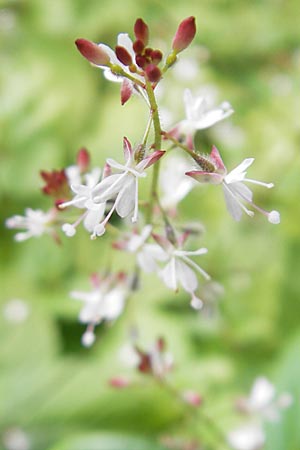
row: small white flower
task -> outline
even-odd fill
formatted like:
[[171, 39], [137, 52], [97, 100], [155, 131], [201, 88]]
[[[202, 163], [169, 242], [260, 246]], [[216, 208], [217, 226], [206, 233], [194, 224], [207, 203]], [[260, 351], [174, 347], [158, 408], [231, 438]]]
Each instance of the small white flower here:
[[[99, 181], [101, 175], [101, 171], [99, 168], [95, 168], [91, 172], [84, 175], [85, 184], [72, 184], [71, 189], [75, 194], [72, 200], [63, 203], [58, 206], [62, 209], [71, 206], [87, 210], [76, 221], [74, 224], [64, 223], [61, 230], [69, 237], [73, 237], [76, 233], [76, 227], [83, 221], [84, 228], [93, 236], [98, 234], [99, 223], [103, 217], [106, 207], [105, 203], [94, 203], [92, 195], [94, 187], [96, 186]], [[76, 179], [75, 175], [73, 174], [75, 179]]]
[[26, 433], [20, 428], [16, 427], [12, 427], [4, 431], [2, 438], [3, 442], [4, 445], [6, 450], [28, 450], [31, 448], [31, 444], [30, 439], [27, 433]]
[[246, 178], [246, 172], [249, 166], [254, 162], [254, 158], [247, 158], [228, 174], [226, 168], [218, 151], [214, 145], [213, 147], [210, 156], [204, 159], [203, 165], [210, 166], [204, 170], [194, 170], [185, 173], [201, 183], [222, 184], [226, 205], [229, 212], [235, 221], [240, 221], [243, 211], [249, 216], [253, 218], [254, 212], [248, 209], [244, 203], [249, 203], [255, 209], [267, 217], [269, 222], [273, 224], [280, 224], [280, 216], [279, 212], [274, 210], [270, 212], [266, 211], [255, 204], [252, 200], [253, 194], [249, 187], [244, 184], [245, 182], [263, 186], [267, 188], [271, 188], [275, 185], [272, 183], [268, 183]]
[[54, 232], [53, 231], [52, 224], [56, 216], [56, 211], [53, 209], [47, 212], [46, 213], [40, 210], [34, 210], [28, 207], [25, 211], [25, 216], [16, 215], [6, 220], [6, 226], [11, 229], [25, 229], [26, 231], [17, 233], [15, 236], [15, 240], [19, 242], [26, 240], [32, 237], [39, 237], [46, 233], [50, 234]]
[[28, 306], [26, 302], [20, 299], [11, 299], [4, 305], [3, 309], [3, 313], [4, 317], [8, 322], [15, 323], [20, 323], [24, 322], [27, 318], [29, 314], [29, 310]]
[[91, 291], [74, 291], [70, 292], [71, 298], [84, 302], [78, 318], [80, 322], [88, 325], [86, 332], [82, 335], [82, 342], [84, 346], [89, 347], [94, 343], [95, 339], [94, 330], [95, 326], [104, 321], [112, 321], [117, 319], [124, 310], [127, 293], [127, 288], [123, 277], [109, 277], [102, 279], [95, 277], [92, 279], [93, 287]]
[[[203, 302], [194, 294], [198, 287], [198, 279], [196, 273], [200, 273], [206, 280], [210, 279], [209, 275], [190, 258], [192, 256], [199, 256], [207, 253], [207, 248], [201, 248], [195, 251], [184, 251], [174, 245], [164, 237], [153, 234], [154, 239], [159, 243], [155, 244], [145, 244], [143, 248], [143, 258], [138, 259], [141, 268], [147, 272], [157, 271], [159, 276], [167, 287], [177, 292], [179, 285], [187, 292], [191, 295], [191, 306], [195, 309], [201, 309]], [[160, 262], [166, 263], [164, 268], [160, 269]]]
[[184, 90], [184, 101], [186, 118], [177, 124], [174, 129], [170, 131], [170, 134], [179, 139], [182, 135], [186, 135], [187, 144], [192, 147], [192, 139], [196, 131], [206, 129], [223, 120], [228, 117], [234, 112], [229, 102], [225, 101], [216, 107], [210, 107], [205, 97], [201, 96], [194, 97], [189, 89]]
[[292, 398], [290, 394], [286, 393], [281, 394], [276, 399], [276, 393], [275, 388], [271, 382], [265, 377], [258, 377], [254, 382], [249, 397], [240, 399], [239, 404], [240, 409], [248, 413], [248, 414], [259, 415], [263, 419], [273, 422], [277, 422], [280, 418], [280, 409], [287, 408], [292, 402]]
[[263, 446], [265, 442], [265, 436], [263, 431], [260, 425], [256, 424], [247, 424], [229, 432], [227, 437], [229, 445], [235, 450], [260, 450]]
[[111, 167], [119, 171], [119, 173], [112, 174], [105, 178], [98, 184], [94, 188], [92, 194], [94, 204], [104, 203], [110, 200], [114, 201], [112, 208], [100, 225], [104, 234], [106, 225], [115, 210], [122, 219], [130, 215], [132, 222], [136, 222], [138, 218], [138, 179], [146, 177], [145, 169], [155, 163], [164, 153], [163, 151], [155, 151], [148, 156], [140, 158], [138, 154], [139, 148], [134, 152], [129, 141], [124, 137], [124, 152], [125, 164], [123, 165], [112, 159], [107, 159], [107, 164]]

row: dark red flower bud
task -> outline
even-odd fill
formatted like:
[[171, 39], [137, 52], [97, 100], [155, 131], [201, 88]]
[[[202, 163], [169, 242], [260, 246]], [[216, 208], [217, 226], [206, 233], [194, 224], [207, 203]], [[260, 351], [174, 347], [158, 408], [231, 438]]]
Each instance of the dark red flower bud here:
[[146, 57], [150, 57], [153, 51], [153, 49], [148, 47], [148, 48], [145, 49], [144, 53]]
[[181, 52], [182, 51], [189, 46], [193, 39], [196, 33], [196, 30], [195, 17], [191, 16], [181, 22], [174, 37], [172, 45], [172, 49], [177, 53]]
[[124, 105], [130, 98], [132, 94], [132, 86], [130, 82], [126, 79], [124, 79], [121, 86], [121, 104]]
[[161, 76], [161, 72], [159, 68], [154, 64], [150, 64], [146, 67], [145, 72], [147, 77], [150, 82], [157, 82], [160, 80]]
[[141, 40], [145, 46], [147, 45], [149, 38], [149, 29], [146, 23], [140, 18], [136, 20], [134, 27], [134, 33], [137, 40]]
[[163, 55], [161, 51], [159, 50], [153, 50], [150, 55], [152, 60], [153, 64], [159, 64], [162, 59]]
[[136, 54], [141, 54], [143, 51], [145, 47], [144, 43], [140, 40], [139, 39], [137, 40], [133, 43], [133, 49]]
[[106, 52], [100, 47], [96, 44], [95, 43], [85, 39], [76, 39], [75, 43], [79, 51], [89, 62], [94, 64], [97, 65], [108, 65], [110, 61], [110, 59]]
[[115, 51], [116, 55], [120, 62], [126, 66], [130, 66], [132, 64], [132, 60], [131, 56], [127, 50], [122, 46], [116, 46]]
[[146, 67], [147, 61], [146, 57], [145, 57], [141, 55], [136, 55], [135, 61], [136, 59], [136, 63], [140, 68], [144, 69], [145, 65]]
[[79, 168], [80, 168], [80, 172], [85, 172], [88, 170], [90, 162], [90, 157], [89, 153], [86, 148], [81, 148], [78, 152], [76, 162]]

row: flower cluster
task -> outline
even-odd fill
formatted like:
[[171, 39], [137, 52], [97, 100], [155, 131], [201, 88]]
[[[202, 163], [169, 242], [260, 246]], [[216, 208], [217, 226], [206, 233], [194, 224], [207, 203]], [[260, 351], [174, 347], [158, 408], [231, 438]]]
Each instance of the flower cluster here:
[[[277, 210], [267, 211], [253, 203], [253, 194], [248, 184], [272, 188], [273, 184], [247, 178], [247, 171], [255, 158], [247, 158], [229, 172], [218, 150], [214, 145], [209, 155], [198, 151], [196, 134], [231, 116], [234, 110], [228, 101], [210, 105], [206, 96], [192, 94], [191, 89], [185, 89], [182, 97], [186, 114], [164, 130], [161, 120], [161, 111], [157, 94], [157, 87], [195, 37], [196, 31], [195, 17], [188, 17], [179, 24], [168, 53], [149, 45], [149, 26], [140, 18], [135, 21], [133, 41], [127, 33], [120, 33], [114, 49], [103, 43], [96, 43], [82, 38], [76, 40], [77, 49], [92, 65], [102, 70], [106, 79], [121, 83], [121, 102], [124, 106], [134, 92], [145, 100], [146, 112], [149, 117], [142, 137], [133, 146], [127, 136], [123, 138], [124, 162], [112, 158], [113, 152], [107, 156], [104, 167], [92, 166], [89, 152], [84, 148], [80, 149], [74, 164], [54, 170], [42, 170], [40, 174], [44, 184], [41, 192], [53, 202], [47, 212], [27, 208], [24, 216], [16, 215], [6, 220], [7, 228], [22, 230], [15, 235], [17, 242], [49, 233], [59, 244], [61, 237], [73, 238], [81, 224], [94, 241], [105, 234], [115, 250], [121, 250], [129, 254], [120, 272], [109, 263], [97, 274], [91, 276], [91, 291], [72, 290], [69, 297], [82, 303], [78, 321], [86, 327], [82, 337], [82, 346], [91, 347], [96, 340], [95, 327], [104, 322], [113, 323], [125, 311], [128, 297], [142, 285], [142, 273], [155, 275], [169, 289], [177, 293], [181, 289], [190, 296], [190, 304], [194, 310], [202, 310], [206, 298], [216, 297], [214, 290], [199, 282], [210, 280], [210, 275], [196, 263], [198, 257], [206, 254], [209, 250], [198, 242], [204, 233], [204, 226], [199, 221], [200, 204], [195, 205], [196, 226], [182, 222], [179, 205], [198, 184], [222, 185], [227, 209], [234, 220], [241, 221], [243, 212], [251, 218], [256, 210], [261, 213], [273, 224], [280, 224], [280, 214]], [[266, 378], [258, 378], [248, 398], [241, 398], [238, 403], [238, 409], [252, 418], [243, 427], [230, 432], [226, 439], [234, 450], [256, 450], [261, 448], [265, 439], [261, 425], [264, 420], [279, 420], [279, 409], [289, 405], [290, 398], [287, 394], [275, 399], [275, 389]], [[192, 390], [177, 391], [166, 384], [169, 373], [173, 368], [173, 358], [167, 350], [165, 340], [159, 337], [150, 348], [145, 348], [134, 339], [126, 356], [138, 372], [151, 378], [174, 393], [179, 401], [194, 408], [202, 405], [202, 397]], [[121, 375], [110, 380], [111, 385], [117, 388], [128, 386], [132, 382]], [[147, 184], [149, 171], [152, 175], [149, 196], [141, 198], [141, 184]], [[196, 247], [186, 247], [190, 236]]]

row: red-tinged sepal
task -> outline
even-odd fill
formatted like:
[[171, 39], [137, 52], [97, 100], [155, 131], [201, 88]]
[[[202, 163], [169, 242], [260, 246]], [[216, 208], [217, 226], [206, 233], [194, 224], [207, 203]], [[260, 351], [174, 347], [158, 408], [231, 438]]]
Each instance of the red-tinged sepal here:
[[167, 252], [172, 248], [172, 246], [170, 242], [165, 236], [159, 235], [155, 233], [153, 233], [151, 234], [153, 238], [159, 245], [161, 247]]
[[75, 41], [77, 48], [84, 58], [86, 58], [90, 63], [101, 66], [105, 66], [109, 65], [110, 61], [110, 58], [108, 54], [100, 47], [95, 43], [91, 41], [81, 38]]
[[116, 46], [115, 49], [115, 53], [120, 62], [126, 66], [130, 66], [132, 63], [132, 58], [128, 51], [127, 51], [125, 47], [121, 46]]
[[179, 26], [173, 40], [172, 47], [172, 48], [176, 54], [182, 51], [188, 47], [194, 38], [196, 31], [195, 17], [191, 16], [182, 21]]
[[131, 160], [132, 160], [133, 156], [133, 152], [131, 144], [129, 141], [125, 136], [123, 139], [123, 146], [124, 158], [126, 163]]
[[211, 151], [210, 158], [215, 165], [218, 173], [223, 174], [227, 173], [227, 171], [219, 152], [215, 146], [213, 146]]
[[136, 39], [142, 41], [145, 47], [148, 43], [149, 39], [149, 29], [147, 25], [143, 20], [143, 19], [140, 18], [136, 20], [134, 27], [134, 32]]
[[129, 100], [133, 93], [133, 90], [132, 85], [129, 81], [128, 79], [124, 78], [121, 85], [121, 102], [122, 106]]
[[89, 167], [90, 163], [90, 157], [89, 153], [87, 149], [83, 147], [79, 150], [77, 155], [76, 162], [77, 166], [80, 168], [80, 172], [83, 173], [87, 171]]
[[142, 164], [143, 165], [143, 169], [146, 169], [157, 162], [165, 153], [165, 151], [155, 150], [157, 151], [155, 151], [145, 158], [138, 164]]
[[224, 177], [220, 174], [216, 173], [194, 170], [195, 171], [190, 171], [185, 173], [186, 175], [191, 177], [195, 179], [197, 181], [201, 183], [208, 183], [217, 185], [222, 183]]

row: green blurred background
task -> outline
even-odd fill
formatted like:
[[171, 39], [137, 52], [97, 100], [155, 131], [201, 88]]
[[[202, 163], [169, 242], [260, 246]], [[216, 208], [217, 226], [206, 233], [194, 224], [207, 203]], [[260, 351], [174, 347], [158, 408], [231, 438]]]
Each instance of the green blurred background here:
[[[300, 258], [299, 220], [300, 172], [299, 156], [300, 134], [300, 37], [298, 0], [194, 0], [165, 2], [151, 1], [42, 0], [0, 1], [0, 31], [1, 223], [14, 214], [23, 214], [25, 207], [48, 209], [50, 200], [41, 195], [39, 169], [60, 168], [73, 163], [76, 152], [83, 145], [90, 150], [95, 165], [102, 165], [107, 156], [119, 157], [123, 135], [136, 143], [141, 138], [147, 117], [144, 105], [134, 97], [123, 109], [119, 103], [119, 86], [102, 79], [102, 74], [85, 62], [74, 47], [74, 39], [82, 37], [114, 46], [119, 31], [131, 32], [135, 18], [142, 17], [149, 24], [153, 40], [170, 42], [179, 22], [189, 15], [196, 15], [198, 30], [194, 46], [185, 53], [199, 65], [197, 79], [183, 81], [170, 74], [166, 104], [178, 111], [177, 120], [182, 117], [181, 92], [185, 86], [193, 90], [209, 83], [217, 87], [221, 100], [229, 100], [236, 111], [226, 127], [216, 127], [202, 134], [200, 142], [206, 152], [213, 142], [218, 146], [228, 167], [235, 167], [245, 156], [257, 158], [250, 172], [251, 177], [276, 183], [273, 191], [255, 190], [256, 203], [281, 211], [282, 223], [275, 227], [259, 216], [234, 224], [225, 210], [221, 192], [208, 186], [194, 190], [180, 208], [182, 220], [198, 220], [207, 227], [202, 244], [210, 249], [203, 266], [224, 288], [216, 316], [211, 318], [191, 312], [185, 295], [173, 295], [151, 277], [145, 277], [141, 296], [137, 293], [126, 315], [111, 327], [99, 327], [97, 344], [90, 350], [82, 349], [79, 339], [84, 329], [77, 322], [78, 304], [67, 297], [71, 289], [89, 290], [88, 276], [110, 258], [112, 266], [121, 269], [127, 262], [127, 255], [110, 255], [109, 241], [105, 238], [92, 242], [84, 231], [57, 247], [48, 237], [15, 244], [12, 232], [2, 227], [1, 240], [0, 391], [0, 436], [13, 427], [19, 427], [29, 435], [31, 450], [155, 450], [160, 448], [156, 437], [165, 435], [194, 436], [208, 432], [202, 424], [191, 424], [184, 421], [182, 408], [169, 395], [148, 381], [145, 386], [117, 392], [107, 387], [108, 378], [123, 371], [118, 354], [128, 335], [128, 327], [137, 322], [145, 344], [151, 343], [157, 335], [164, 335], [177, 364], [171, 381], [180, 388], [192, 387], [204, 396], [206, 408], [225, 432], [238, 424], [233, 406], [235, 397], [248, 391], [255, 376], [263, 374], [270, 377], [280, 391], [287, 390], [295, 396], [294, 404], [283, 416], [282, 423], [268, 427], [267, 450], [300, 450], [299, 412], [300, 381], [299, 280]], [[9, 301], [15, 298], [25, 300], [29, 310], [28, 318], [21, 323], [9, 322], [2, 313]], [[200, 205], [195, 218], [195, 204]]]

